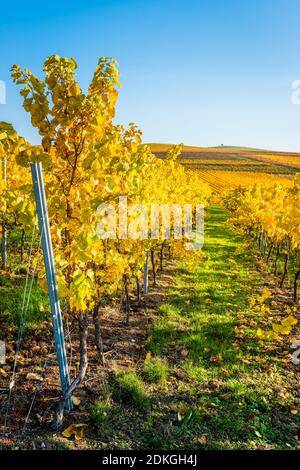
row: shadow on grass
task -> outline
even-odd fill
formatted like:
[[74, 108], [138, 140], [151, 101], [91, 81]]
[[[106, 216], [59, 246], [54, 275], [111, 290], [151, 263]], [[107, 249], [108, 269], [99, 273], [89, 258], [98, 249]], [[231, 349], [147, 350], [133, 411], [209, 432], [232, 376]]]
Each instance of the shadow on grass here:
[[[164, 355], [174, 368], [176, 380], [169, 388], [153, 394], [152, 416], [157, 428], [161, 430], [158, 436], [147, 432], [147, 436], [141, 436], [143, 445], [153, 448], [164, 439], [164, 448], [255, 449], [270, 446], [277, 448], [297, 447], [293, 435], [296, 431], [295, 422], [291, 422], [288, 403], [281, 403], [275, 396], [268, 372], [260, 369], [260, 365], [253, 361], [253, 356], [261, 352], [255, 334], [240, 338], [236, 333], [238, 315], [248, 315], [248, 299], [261, 285], [260, 277], [254, 266], [251, 250], [239, 254], [237, 250], [244, 241], [241, 237], [232, 233], [226, 226], [226, 214], [222, 209], [215, 207], [210, 209], [207, 216], [203, 263], [192, 268], [183, 263], [176, 270], [176, 286], [170, 291], [167, 304], [161, 306], [160, 315], [153, 327], [147, 346], [152, 353]], [[192, 416], [187, 426], [180, 426], [176, 419], [176, 412], [170, 412], [170, 408], [176, 410], [183, 406], [192, 411]], [[273, 380], [281, 380], [285, 373], [283, 368]]]
[[[117, 442], [116, 447], [120, 449], [178, 449], [182, 450], [197, 449], [294, 449], [299, 446], [294, 436], [297, 432], [297, 417], [290, 414], [291, 400], [287, 398], [290, 383], [286, 378], [287, 370], [280, 364], [265, 370], [257, 360], [257, 355], [263, 353], [254, 333], [240, 335], [236, 330], [240, 314], [253, 319], [248, 309], [248, 297], [256, 292], [261, 285], [260, 276], [253, 265], [251, 249], [241, 254], [236, 250], [243, 242], [242, 238], [231, 233], [226, 226], [226, 212], [214, 206], [207, 212], [206, 235], [203, 258], [200, 265], [190, 264], [186, 261], [179, 264], [175, 272], [176, 284], [170, 290], [167, 303], [162, 304], [145, 346], [156, 360], [163, 360], [168, 369], [167, 380], [160, 384], [149, 381], [144, 385], [148, 398], [148, 405], [142, 409], [122, 403], [110, 401], [109, 419], [110, 427], [103, 438], [108, 442]], [[272, 365], [272, 353], [265, 352], [265, 359]], [[277, 394], [279, 383], [281, 396]]]

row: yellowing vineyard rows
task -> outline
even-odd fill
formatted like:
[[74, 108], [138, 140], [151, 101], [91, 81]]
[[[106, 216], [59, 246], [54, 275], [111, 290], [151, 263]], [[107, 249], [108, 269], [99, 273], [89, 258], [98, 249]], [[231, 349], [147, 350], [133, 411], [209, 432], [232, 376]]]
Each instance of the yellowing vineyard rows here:
[[249, 187], [258, 184], [267, 186], [272, 185], [277, 182], [288, 186], [292, 185], [292, 179], [286, 176], [278, 175], [274, 175], [258, 172], [253, 173], [238, 171], [234, 172], [222, 171], [214, 171], [204, 170], [202, 171], [197, 171], [198, 176], [203, 182], [208, 183], [213, 190], [217, 192], [222, 192], [228, 189], [240, 186]]
[[285, 165], [292, 166], [296, 168], [300, 168], [300, 155], [292, 155], [270, 154], [257, 154], [250, 157], [256, 160], [257, 162], [268, 163], [274, 163], [280, 165]]
[[188, 165], [196, 166], [199, 165], [216, 165], [223, 166], [221, 165], [241, 166], [245, 166], [245, 167], [249, 165], [253, 166], [254, 165], [259, 167], [264, 165], [264, 162], [258, 161], [249, 161], [248, 159], [242, 160], [232, 160], [234, 159], [223, 160], [215, 159], [217, 160], [209, 159], [211, 160], [203, 159], [190, 159], [180, 158], [179, 160], [181, 164]]
[[[99, 220], [106, 224], [104, 212], [98, 214], [98, 207], [118, 215], [120, 197], [124, 198], [130, 207], [137, 204], [149, 213], [153, 203], [162, 204], [205, 204], [211, 196], [210, 186], [202, 184], [196, 173], [190, 174], [177, 160], [182, 147], [176, 146], [169, 149], [164, 161], [152, 154], [150, 147], [141, 144], [141, 133], [133, 123], [127, 128], [113, 124], [119, 85], [119, 72], [114, 59], [100, 57], [87, 93], [83, 92], [76, 79], [77, 64], [75, 60], [54, 55], [46, 59], [43, 69], [44, 74], [41, 80], [27, 69], [22, 70], [17, 64], [12, 67], [12, 80], [20, 87], [25, 111], [29, 113], [33, 127], [37, 129], [41, 138], [41, 145], [32, 145], [18, 135], [12, 124], [0, 121], [0, 160], [6, 177], [0, 179], [0, 232], [2, 240], [2, 271], [9, 273], [16, 267], [23, 268], [24, 235], [34, 236], [35, 230], [35, 209], [30, 172], [30, 163], [41, 162], [43, 166], [57, 275], [58, 291], [63, 311], [68, 313], [69, 321], [77, 321], [80, 332], [80, 364], [78, 374], [61, 401], [56, 415], [56, 428], [61, 426], [65, 404], [71, 397], [76, 387], [85, 377], [88, 361], [88, 351], [87, 344], [89, 321], [93, 319], [96, 334], [95, 343], [99, 356], [103, 362], [99, 318], [103, 298], [119, 295], [124, 313], [124, 324], [129, 325], [130, 310], [129, 285], [136, 285], [139, 293], [145, 262], [150, 252], [154, 284], [155, 280], [155, 254], [159, 253], [162, 260], [164, 250], [169, 249], [170, 253], [184, 251], [186, 241], [163, 236], [149, 239], [136, 230], [133, 234], [129, 232], [129, 225], [137, 216], [126, 214], [125, 235], [116, 229], [116, 215], [111, 232], [108, 222], [105, 230], [107, 237], [99, 235]], [[45, 270], [38, 250], [35, 274], [46, 291]], [[7, 256], [6, 246], [11, 246], [14, 238], [18, 240], [16, 250]], [[162, 234], [162, 221], [158, 221], [158, 232]], [[143, 227], [148, 234], [147, 219]], [[17, 239], [19, 233], [24, 234]]]
[[[293, 281], [294, 295], [294, 302], [298, 300], [297, 288], [300, 277], [299, 254], [300, 242], [300, 179], [298, 174], [294, 179], [290, 181], [291, 184], [287, 186], [281, 184], [275, 185], [264, 185], [242, 191], [238, 190], [234, 188], [223, 197], [223, 202], [231, 214], [231, 224], [238, 231], [250, 235], [257, 240], [263, 256], [267, 256], [267, 260], [270, 261], [273, 250], [276, 254], [275, 263], [275, 271], [277, 275], [279, 253], [282, 253], [285, 258], [284, 267], [279, 288], [282, 288], [287, 275], [289, 266], [293, 261], [295, 265], [293, 269], [294, 283]], [[274, 327], [269, 338], [276, 338], [278, 333], [289, 334], [293, 325], [297, 323], [297, 319], [293, 317], [289, 317], [288, 323], [281, 322], [281, 324]], [[264, 336], [261, 332], [260, 337]]]

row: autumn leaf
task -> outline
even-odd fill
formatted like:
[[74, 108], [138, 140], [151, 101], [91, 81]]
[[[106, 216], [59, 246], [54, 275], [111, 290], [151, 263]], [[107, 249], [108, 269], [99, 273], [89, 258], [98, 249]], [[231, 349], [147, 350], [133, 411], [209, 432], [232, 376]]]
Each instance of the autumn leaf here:
[[206, 445], [208, 441], [207, 436], [204, 434], [203, 434], [197, 439], [199, 443], [199, 444], [204, 445]]
[[282, 320], [281, 324], [286, 327], [290, 327], [296, 325], [298, 321], [297, 320], [296, 318], [295, 318], [291, 315], [289, 316], [283, 320]]
[[152, 357], [152, 356], [151, 352], [147, 352], [145, 359], [145, 362], [147, 362], [151, 361]]
[[72, 424], [62, 432], [62, 436], [68, 438], [72, 438], [70, 437], [74, 436], [75, 440], [80, 440], [84, 438], [84, 434], [88, 426], [87, 424]]
[[262, 329], [260, 328], [258, 328], [256, 332], [256, 333], [259, 338], [263, 338], [264, 337], [264, 333]]
[[179, 416], [178, 420], [179, 420], [183, 417], [187, 410], [187, 407], [183, 406], [180, 406], [178, 409], [178, 418]]
[[77, 396], [72, 396], [72, 401], [75, 406], [79, 406], [81, 402], [80, 398], [76, 397]]
[[225, 368], [223, 367], [220, 369], [223, 374], [223, 375], [228, 376], [230, 375], [228, 370]]
[[190, 352], [186, 349], [185, 348], [181, 349], [180, 353], [183, 357], [187, 357], [189, 353]]
[[241, 362], [242, 362], [247, 365], [250, 365], [251, 363], [251, 361], [245, 358], [240, 358]]
[[218, 355], [211, 356], [209, 359], [210, 362], [216, 362], [214, 363], [221, 362], [223, 361], [223, 357], [222, 354], [218, 354]]
[[191, 418], [193, 414], [193, 410], [188, 409], [185, 407], [179, 407], [177, 414], [177, 418], [179, 423], [182, 424], [187, 424]]

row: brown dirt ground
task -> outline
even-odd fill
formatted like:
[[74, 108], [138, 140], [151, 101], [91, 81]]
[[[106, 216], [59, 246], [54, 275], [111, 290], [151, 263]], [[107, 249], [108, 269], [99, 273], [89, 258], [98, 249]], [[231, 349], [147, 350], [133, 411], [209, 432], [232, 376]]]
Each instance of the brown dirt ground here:
[[[22, 344], [16, 372], [15, 383], [11, 397], [6, 429], [0, 427], [0, 446], [7, 449], [21, 449], [58, 448], [60, 443], [60, 435], [53, 432], [51, 425], [54, 411], [60, 396], [60, 385], [53, 340], [51, 321], [44, 321], [40, 330], [26, 333], [26, 338]], [[89, 421], [88, 405], [93, 403], [99, 394], [99, 388], [108, 381], [113, 371], [136, 367], [144, 358], [145, 354], [144, 343], [147, 337], [159, 305], [164, 302], [167, 290], [172, 281], [172, 272], [174, 264], [169, 261], [163, 273], [158, 273], [157, 282], [157, 287], [151, 286], [151, 271], [149, 275], [149, 293], [141, 299], [140, 306], [132, 294], [130, 325], [125, 327], [124, 320], [124, 314], [120, 308], [119, 299], [102, 309], [101, 323], [104, 346], [105, 366], [99, 363], [93, 340], [93, 324], [89, 325], [89, 342], [88, 346], [89, 366], [84, 382], [80, 385], [75, 394], [84, 404], [71, 412], [65, 411], [64, 428], [73, 423], [85, 423]], [[11, 380], [13, 363], [15, 352], [15, 342], [11, 336], [6, 365], [2, 367], [7, 375], [0, 374], [0, 397], [1, 419], [3, 425], [7, 408], [8, 395], [7, 388]], [[79, 361], [78, 350], [79, 341], [77, 325], [75, 321], [69, 328], [70, 336], [66, 325], [64, 326], [68, 356], [72, 355], [72, 361], [70, 369], [71, 378], [76, 376]], [[27, 378], [28, 373], [38, 374], [44, 381], [34, 381]], [[24, 426], [28, 413], [29, 415], [24, 431]], [[86, 448], [86, 442], [81, 444]], [[82, 446], [78, 443], [77, 448]]]

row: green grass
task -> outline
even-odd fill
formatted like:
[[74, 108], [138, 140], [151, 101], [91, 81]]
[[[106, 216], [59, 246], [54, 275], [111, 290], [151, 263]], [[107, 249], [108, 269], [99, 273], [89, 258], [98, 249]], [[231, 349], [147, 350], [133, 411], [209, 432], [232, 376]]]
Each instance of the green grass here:
[[145, 408], [148, 404], [148, 397], [143, 383], [139, 376], [133, 371], [127, 372], [121, 372], [115, 375], [114, 380], [114, 389], [113, 394], [116, 399], [132, 406], [139, 408]]
[[107, 401], [101, 400], [97, 400], [93, 406], [91, 410], [91, 418], [93, 422], [96, 427], [99, 434], [99, 435], [103, 435], [108, 432], [109, 426], [109, 422], [111, 418], [112, 414], [112, 408], [111, 404]]
[[[7, 326], [14, 330], [19, 327], [20, 317], [22, 310], [28, 265], [28, 255], [30, 251], [31, 239], [31, 233], [25, 234], [24, 249], [24, 258], [22, 263], [20, 257], [21, 235], [21, 230], [17, 228], [9, 232], [8, 243], [8, 251], [7, 255], [8, 271], [0, 273], [0, 334]], [[32, 279], [32, 269], [35, 265], [37, 261], [36, 254], [38, 247], [38, 239], [33, 242], [33, 249], [31, 259], [31, 265], [27, 287], [27, 295], [25, 299], [24, 310], [26, 310], [26, 319], [25, 330], [35, 329], [39, 329], [42, 321], [50, 319], [50, 310], [49, 299], [47, 293], [43, 291], [38, 282], [36, 276]], [[28, 303], [27, 300], [29, 290], [31, 293]]]
[[[4, 328], [6, 324], [13, 328], [18, 328], [20, 317], [22, 310], [25, 286], [25, 276], [21, 275], [12, 277], [2, 274], [0, 277], [0, 325]], [[42, 289], [35, 278], [32, 283], [31, 294], [27, 306], [27, 296], [25, 301], [26, 319], [26, 329], [34, 328], [38, 328], [41, 321], [50, 318], [50, 309], [48, 296]], [[31, 284], [31, 278], [30, 276], [27, 287], [27, 294]]]
[[[167, 293], [167, 300], [160, 307], [145, 345], [148, 354], [145, 361], [138, 363], [135, 370], [115, 373], [108, 388], [97, 391], [101, 394], [89, 411], [97, 436], [94, 445], [100, 440], [118, 449], [180, 449], [184, 450], [203, 449], [298, 449], [299, 444], [295, 437], [299, 431], [300, 402], [295, 392], [299, 386], [296, 375], [289, 363], [282, 361], [290, 351], [288, 339], [279, 344], [259, 343], [256, 333], [257, 327], [270, 321], [266, 315], [252, 311], [249, 306], [249, 298], [259, 294], [265, 282], [255, 260], [256, 247], [245, 245], [242, 237], [231, 232], [226, 224], [227, 214], [218, 207], [210, 207], [206, 214], [205, 244], [202, 257], [187, 258], [177, 264], [174, 270], [174, 283]], [[23, 274], [4, 275], [0, 276], [0, 332], [9, 327], [17, 328], [22, 305], [25, 279]], [[49, 318], [49, 307], [47, 296], [34, 279], [32, 293], [28, 307], [27, 327], [39, 328], [41, 320]], [[299, 410], [299, 414], [292, 414], [290, 410]], [[290, 260], [293, 272], [295, 260]]]

